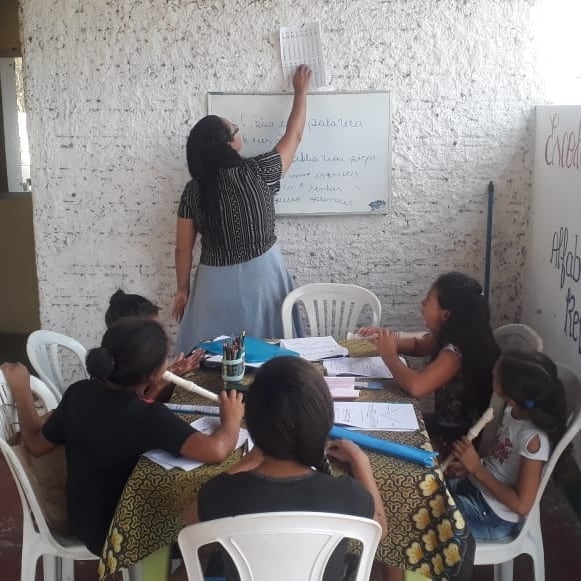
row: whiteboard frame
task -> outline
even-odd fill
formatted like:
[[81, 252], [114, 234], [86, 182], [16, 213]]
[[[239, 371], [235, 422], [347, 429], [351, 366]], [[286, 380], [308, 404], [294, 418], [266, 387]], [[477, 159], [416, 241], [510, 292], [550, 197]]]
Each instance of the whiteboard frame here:
[[[388, 156], [387, 165], [387, 181], [386, 206], [384, 210], [376, 211], [371, 210], [363, 212], [356, 211], [334, 212], [312, 212], [304, 213], [298, 212], [292, 213], [274, 213], [278, 217], [300, 217], [339, 216], [383, 216], [387, 215], [392, 203], [392, 157], [391, 92], [386, 90], [361, 90], [359, 91], [317, 91], [307, 93], [307, 96], [311, 95], [315, 96], [320, 95], [337, 95], [384, 94], [388, 96], [387, 121], [388, 128], [387, 145]], [[212, 96], [293, 96], [292, 92], [251, 92], [229, 91], [209, 91], [207, 94], [207, 115], [216, 114], [211, 110]]]

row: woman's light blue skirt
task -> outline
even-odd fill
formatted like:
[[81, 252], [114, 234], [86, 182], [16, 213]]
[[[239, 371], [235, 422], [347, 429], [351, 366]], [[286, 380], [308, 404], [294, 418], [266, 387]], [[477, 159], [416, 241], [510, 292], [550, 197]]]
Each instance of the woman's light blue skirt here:
[[249, 261], [230, 266], [218, 267], [199, 264], [197, 270], [188, 302], [181, 322], [176, 344], [176, 352], [188, 353], [202, 340], [213, 339], [217, 336], [239, 334], [244, 330], [248, 336], [259, 338], [282, 338], [281, 306], [285, 297], [294, 287], [293, 281], [285, 266], [279, 247], [276, 243], [272, 248], [262, 255]]

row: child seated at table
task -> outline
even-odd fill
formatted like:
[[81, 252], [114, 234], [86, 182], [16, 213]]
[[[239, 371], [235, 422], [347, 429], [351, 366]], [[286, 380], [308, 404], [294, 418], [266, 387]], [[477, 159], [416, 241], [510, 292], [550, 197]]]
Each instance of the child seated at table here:
[[[159, 307], [141, 295], [126, 293], [120, 289], [111, 296], [105, 316], [105, 321], [108, 328], [121, 317], [133, 316], [149, 318], [159, 322]], [[183, 376], [199, 368], [201, 362], [204, 357], [204, 350], [196, 349], [186, 357], [182, 352], [172, 359], [168, 364], [168, 370], [177, 375]], [[169, 400], [173, 391], [173, 385], [162, 378], [158, 382], [146, 390], [145, 396], [150, 399], [164, 402]]]
[[[405, 337], [399, 333], [375, 327], [362, 328], [359, 333], [372, 341], [400, 387], [413, 397], [423, 397], [435, 392], [435, 412], [425, 416], [427, 428], [431, 435], [440, 436], [451, 442], [464, 435], [489, 405], [492, 392], [492, 370], [500, 352], [491, 329], [488, 303], [478, 282], [462, 273], [450, 272], [439, 277], [432, 286], [422, 304], [422, 313], [428, 332], [420, 336]], [[422, 357], [431, 355], [431, 361], [425, 368], [419, 371], [410, 368], [399, 359], [400, 354]]]
[[[246, 424], [255, 446], [229, 473], [221, 474], [205, 484], [198, 493], [197, 504], [191, 505], [185, 520], [190, 523], [243, 514], [277, 511], [318, 511], [344, 514], [373, 518], [380, 524], [385, 536], [387, 527], [383, 503], [373, 475], [368, 457], [358, 446], [348, 441], [335, 441], [330, 444], [326, 454], [350, 465], [352, 477], [335, 477], [312, 468], [321, 465], [325, 457], [325, 445], [334, 420], [333, 404], [322, 374], [310, 363], [298, 357], [277, 357], [261, 367], [246, 397], [245, 412]], [[332, 558], [327, 567], [325, 579], [340, 580], [345, 550], [344, 546], [341, 553]], [[237, 578], [231, 571], [226, 579]]]
[[495, 444], [487, 458], [481, 459], [473, 445], [466, 437], [456, 442], [453, 448], [456, 459], [449, 468], [448, 474], [458, 476], [461, 468], [467, 476], [449, 480], [450, 489], [474, 539], [495, 539], [514, 535], [523, 517], [530, 511], [539, 489], [543, 467], [549, 457], [551, 449], [557, 444], [565, 431], [566, 419], [566, 400], [563, 386], [557, 375], [556, 365], [546, 356], [537, 352], [509, 351], [502, 355], [494, 368], [493, 387], [496, 394], [506, 401], [507, 405]]
[[76, 382], [68, 388], [58, 406], [43, 425], [36, 411], [30, 386], [30, 378], [26, 367], [19, 363], [5, 363], [0, 367], [12, 392], [19, 417], [23, 443], [33, 456], [45, 455], [59, 444], [64, 444], [68, 466], [67, 489], [67, 506], [70, 529], [93, 553], [100, 555], [117, 504], [126, 482], [141, 454], [152, 449], [160, 449], [204, 462], [215, 463], [223, 461], [233, 450], [237, 441], [244, 408], [241, 396], [233, 392], [220, 394], [221, 426], [211, 435], [200, 434], [163, 405], [157, 402], [147, 403], [140, 396], [149, 385], [156, 382], [165, 370], [168, 339], [160, 324], [148, 319], [128, 317], [115, 322], [105, 333], [100, 347], [89, 351], [85, 364], [92, 379]]

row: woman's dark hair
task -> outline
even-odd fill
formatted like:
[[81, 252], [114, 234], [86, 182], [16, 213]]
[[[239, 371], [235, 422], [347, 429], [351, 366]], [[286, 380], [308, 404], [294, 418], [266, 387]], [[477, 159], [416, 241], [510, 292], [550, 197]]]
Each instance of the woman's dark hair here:
[[214, 115], [208, 115], [196, 123], [189, 134], [186, 150], [188, 167], [191, 177], [197, 180], [200, 190], [200, 196], [201, 208], [204, 214], [209, 217], [219, 216], [219, 191], [217, 183], [219, 178], [218, 170], [233, 167], [240, 165], [243, 161], [242, 157], [231, 146], [232, 136], [229, 128], [222, 118]]
[[91, 377], [110, 382], [123, 387], [132, 387], [140, 384], [150, 375], [161, 367], [167, 358], [168, 346], [168, 337], [159, 323], [148, 318], [124, 317], [112, 324], [103, 337], [101, 347], [92, 349], [88, 352], [86, 359], [86, 367]]
[[465, 410], [472, 410], [480, 416], [488, 406], [492, 393], [492, 370], [501, 352], [494, 338], [490, 323], [490, 315], [488, 303], [482, 292], [482, 287], [476, 280], [458, 272], [450, 272], [439, 277], [432, 287], [436, 292], [440, 307], [449, 311], [449, 316], [443, 323], [438, 333], [437, 340], [439, 350], [449, 344], [455, 345], [462, 353], [462, 365], [461, 370], [464, 387], [463, 406]]
[[123, 290], [119, 289], [111, 296], [108, 308], [105, 315], [105, 320], [107, 328], [120, 318], [130, 316], [152, 317], [158, 314], [160, 308], [143, 296], [135, 294], [126, 294]]
[[257, 446], [267, 455], [280, 460], [294, 460], [308, 467], [319, 465], [323, 458], [327, 439], [334, 420], [334, 410], [329, 390], [321, 373], [312, 364], [302, 358], [286, 356], [272, 359], [260, 368], [246, 397], [245, 410], [246, 424], [252, 439]]
[[558, 376], [556, 366], [550, 358], [538, 351], [528, 351], [510, 350], [501, 355], [497, 368], [498, 377], [503, 395], [516, 402], [518, 406], [526, 410], [532, 422], [547, 434], [553, 446], [559, 441], [565, 431], [567, 410], [565, 391], [563, 385]]

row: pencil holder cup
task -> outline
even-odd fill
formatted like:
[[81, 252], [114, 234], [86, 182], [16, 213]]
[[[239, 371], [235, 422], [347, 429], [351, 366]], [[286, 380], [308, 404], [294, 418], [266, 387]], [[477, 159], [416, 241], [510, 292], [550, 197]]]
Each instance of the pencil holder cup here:
[[241, 352], [237, 359], [231, 360], [223, 358], [222, 363], [222, 378], [224, 382], [238, 382], [243, 379], [245, 370], [245, 359], [244, 352]]

